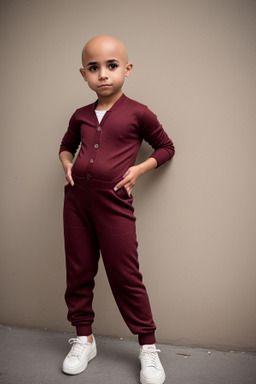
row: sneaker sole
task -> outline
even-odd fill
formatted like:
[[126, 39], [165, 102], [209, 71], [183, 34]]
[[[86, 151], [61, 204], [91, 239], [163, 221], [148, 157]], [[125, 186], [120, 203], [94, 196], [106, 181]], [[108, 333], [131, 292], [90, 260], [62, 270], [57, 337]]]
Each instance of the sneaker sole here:
[[91, 353], [88, 357], [88, 359], [78, 368], [80, 369], [74, 369], [74, 370], [63, 367], [65, 366], [63, 364], [62, 370], [65, 374], [72, 375], [77, 375], [81, 373], [87, 368], [88, 364], [92, 359], [96, 357], [97, 353], [97, 352], [96, 348], [95, 350], [91, 352]]
[[141, 384], [162, 384], [164, 383], [166, 378], [165, 373], [163, 373], [163, 375], [159, 378], [154, 381], [151, 380], [153, 379], [146, 379], [141, 373], [140, 377], [140, 380]]

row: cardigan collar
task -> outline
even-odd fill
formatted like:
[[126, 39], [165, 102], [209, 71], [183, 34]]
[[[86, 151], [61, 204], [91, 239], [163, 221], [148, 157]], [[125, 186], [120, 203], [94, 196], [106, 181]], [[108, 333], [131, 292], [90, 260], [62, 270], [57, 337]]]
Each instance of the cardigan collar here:
[[[127, 99], [126, 95], [123, 93], [119, 98], [112, 106], [107, 112], [111, 112], [113, 111], [123, 104]], [[94, 112], [97, 106], [98, 102], [98, 100], [96, 100], [92, 105], [92, 112]]]

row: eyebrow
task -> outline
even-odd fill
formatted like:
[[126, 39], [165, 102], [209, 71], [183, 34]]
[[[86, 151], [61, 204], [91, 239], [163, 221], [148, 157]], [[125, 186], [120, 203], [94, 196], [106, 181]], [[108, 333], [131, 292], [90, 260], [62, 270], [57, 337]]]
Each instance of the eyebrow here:
[[[120, 62], [116, 59], [109, 59], [111, 60], [107, 60], [107, 62], [108, 64], [113, 63], [118, 63]], [[88, 66], [96, 65], [99, 63], [97, 62], [90, 62], [85, 66], [89, 67]]]

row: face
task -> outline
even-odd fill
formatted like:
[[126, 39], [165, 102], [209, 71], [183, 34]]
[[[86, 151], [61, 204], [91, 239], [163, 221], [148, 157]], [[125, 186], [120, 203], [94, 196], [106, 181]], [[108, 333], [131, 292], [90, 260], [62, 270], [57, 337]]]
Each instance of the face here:
[[83, 51], [83, 64], [84, 68], [81, 68], [80, 71], [85, 81], [87, 81], [90, 88], [97, 93], [98, 97], [106, 97], [117, 96], [122, 93], [122, 88], [125, 78], [126, 77], [130, 76], [132, 68], [132, 64], [127, 62], [127, 54], [125, 48], [121, 42], [113, 38], [102, 36], [91, 40], [85, 47]]

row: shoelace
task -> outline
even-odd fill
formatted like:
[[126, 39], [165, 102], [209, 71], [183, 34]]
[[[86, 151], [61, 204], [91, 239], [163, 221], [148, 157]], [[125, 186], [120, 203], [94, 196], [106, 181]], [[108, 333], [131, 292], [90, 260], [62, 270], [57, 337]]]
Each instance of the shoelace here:
[[69, 356], [71, 356], [80, 357], [83, 352], [85, 348], [85, 345], [81, 344], [81, 342], [76, 338], [72, 338], [67, 342], [72, 345], [71, 352], [70, 350]]
[[141, 355], [146, 366], [148, 367], [152, 367], [157, 368], [157, 352], [162, 352], [158, 349], [156, 349], [151, 351], [149, 350], [145, 350], [141, 352]]

